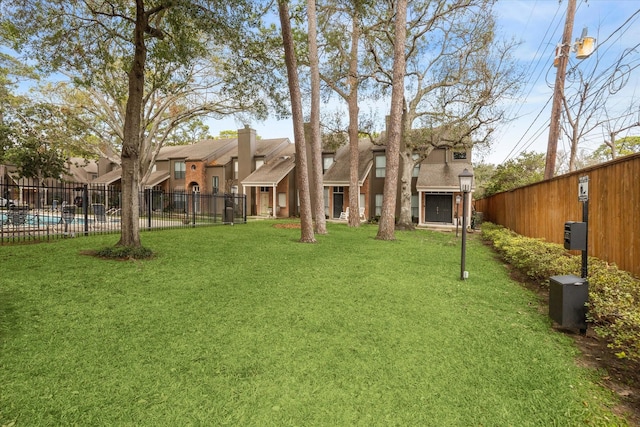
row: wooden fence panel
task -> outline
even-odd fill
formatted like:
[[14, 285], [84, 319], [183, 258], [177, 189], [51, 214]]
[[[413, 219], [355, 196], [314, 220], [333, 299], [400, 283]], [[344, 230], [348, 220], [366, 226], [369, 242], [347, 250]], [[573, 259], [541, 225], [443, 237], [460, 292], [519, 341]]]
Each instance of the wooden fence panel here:
[[589, 204], [588, 251], [590, 255], [615, 264], [620, 268], [640, 277], [640, 154], [635, 154], [507, 192], [500, 193], [475, 202], [476, 211], [483, 213], [485, 220], [502, 225], [524, 236], [544, 239], [548, 241], [562, 244], [564, 235], [564, 223], [568, 221], [582, 221], [582, 204], [578, 199], [579, 177], [589, 176]]

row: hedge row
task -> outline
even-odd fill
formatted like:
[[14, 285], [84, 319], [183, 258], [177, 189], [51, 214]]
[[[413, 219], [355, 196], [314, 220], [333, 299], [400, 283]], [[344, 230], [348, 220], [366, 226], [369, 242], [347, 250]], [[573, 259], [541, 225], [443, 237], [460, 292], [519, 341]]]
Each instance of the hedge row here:
[[[627, 272], [620, 270], [615, 266], [593, 257], [588, 258], [589, 304], [588, 317], [598, 335], [606, 338], [618, 357], [640, 360], [640, 281]], [[572, 255], [565, 250], [563, 246], [538, 239], [523, 237], [503, 227], [486, 222], [482, 226], [483, 239], [490, 241], [502, 258], [532, 280], [548, 286], [550, 277], [557, 275], [581, 275], [581, 256]]]

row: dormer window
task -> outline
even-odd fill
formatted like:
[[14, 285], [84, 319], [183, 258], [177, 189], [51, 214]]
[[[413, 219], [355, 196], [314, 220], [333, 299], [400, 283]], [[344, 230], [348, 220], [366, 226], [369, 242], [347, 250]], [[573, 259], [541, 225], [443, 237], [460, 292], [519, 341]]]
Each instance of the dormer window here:
[[332, 156], [327, 156], [323, 157], [323, 172], [325, 172], [331, 167], [334, 162], [334, 157]]
[[386, 174], [386, 157], [383, 155], [379, 155], [375, 156], [375, 176], [378, 178], [384, 178]]
[[420, 162], [418, 161], [420, 158], [419, 154], [415, 153], [412, 155], [412, 159], [413, 159], [415, 163], [412, 173], [412, 177], [417, 177], [419, 176], [420, 166]]

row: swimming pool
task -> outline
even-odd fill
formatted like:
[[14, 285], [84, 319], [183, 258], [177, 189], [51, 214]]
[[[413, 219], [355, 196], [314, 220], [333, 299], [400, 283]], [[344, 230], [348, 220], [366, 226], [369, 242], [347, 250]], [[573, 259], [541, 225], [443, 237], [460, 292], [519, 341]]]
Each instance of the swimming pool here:
[[[60, 224], [64, 225], [65, 223], [60, 215], [42, 214], [32, 214], [28, 213], [24, 215], [22, 224], [16, 224], [15, 221], [21, 222], [21, 220], [13, 214], [8, 214], [4, 212], [0, 214], [0, 220], [3, 225], [32, 225], [34, 226], [43, 225], [47, 226]], [[84, 217], [77, 217], [67, 220], [67, 224], [84, 224]], [[88, 223], [91, 224], [94, 220], [89, 219]]]

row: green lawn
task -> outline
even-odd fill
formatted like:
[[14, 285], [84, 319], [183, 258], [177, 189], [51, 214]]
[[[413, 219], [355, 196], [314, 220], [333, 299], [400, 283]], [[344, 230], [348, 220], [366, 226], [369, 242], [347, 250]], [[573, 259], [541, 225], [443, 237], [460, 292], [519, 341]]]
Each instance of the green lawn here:
[[614, 403], [608, 393], [596, 386], [597, 374], [576, 366], [577, 351], [570, 338], [551, 330], [549, 318], [539, 312], [536, 296], [509, 279], [505, 268], [477, 238], [469, 239], [467, 258], [470, 280], [460, 281], [460, 244], [453, 233], [398, 232], [396, 242], [375, 241], [376, 226], [351, 229], [343, 224], [328, 224], [329, 235], [317, 236], [318, 244], [298, 244], [300, 230], [275, 228], [271, 221], [232, 226], [171, 230], [143, 234], [143, 243], [158, 253], [153, 260], [120, 262], [95, 259], [81, 252], [114, 244], [119, 236], [93, 236], [39, 244], [0, 247], [0, 425], [33, 426], [185, 426], [189, 425], [278, 426], [550, 426], [625, 425], [606, 408]]

